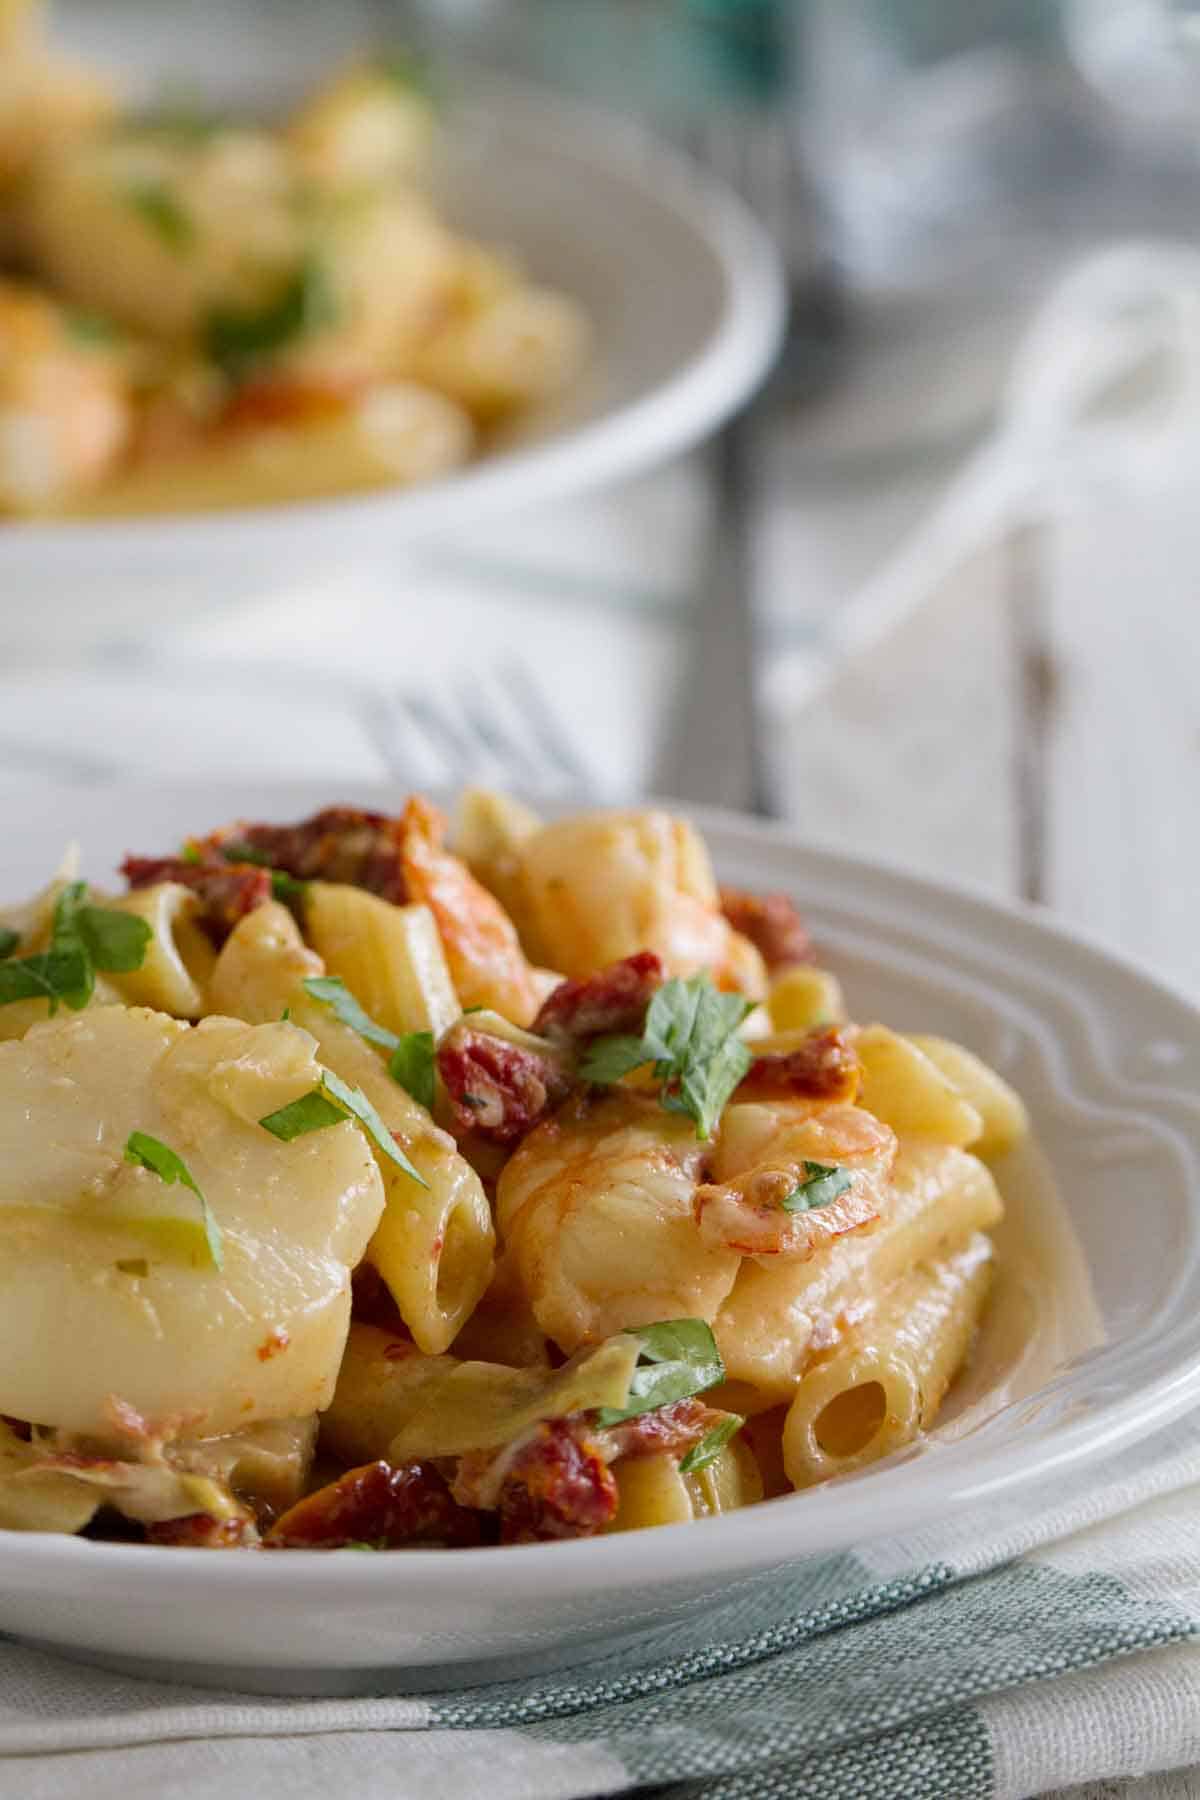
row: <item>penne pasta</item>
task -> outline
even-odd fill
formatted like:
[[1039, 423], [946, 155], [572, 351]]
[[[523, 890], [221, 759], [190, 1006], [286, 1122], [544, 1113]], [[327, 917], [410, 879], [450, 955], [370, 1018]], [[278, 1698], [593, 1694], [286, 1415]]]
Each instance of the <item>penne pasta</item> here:
[[818, 1360], [801, 1380], [787, 1415], [782, 1438], [785, 1470], [794, 1487], [801, 1488], [862, 1466], [902, 1448], [932, 1423], [948, 1388], [963, 1361], [979, 1319], [991, 1276], [991, 1243], [979, 1233], [943, 1261], [918, 1264], [878, 1300], [865, 1323], [851, 1330], [836, 1348]]
[[854, 1043], [862, 1068], [860, 1103], [900, 1134], [927, 1137], [941, 1143], [965, 1147], [975, 1145], [983, 1134], [984, 1124], [981, 1114], [916, 1043], [881, 1025], [871, 1025], [859, 1031]]
[[1007, 1153], [1027, 1137], [1030, 1129], [1028, 1116], [1024, 1103], [1014, 1089], [983, 1061], [965, 1048], [944, 1038], [914, 1034], [909, 1039], [934, 1065], [956, 1091], [981, 1117], [983, 1130], [971, 1147], [977, 1155], [990, 1160]]
[[691, 1520], [725, 1513], [763, 1500], [764, 1485], [753, 1450], [739, 1438], [733, 1439], [707, 1467], [690, 1474], [681, 1471], [678, 1460], [667, 1454], [623, 1458], [614, 1468], [619, 1492], [618, 1509], [610, 1529], [617, 1532]]
[[997, 1224], [1003, 1208], [992, 1176], [976, 1158], [953, 1147], [924, 1143], [901, 1143], [887, 1208], [874, 1226], [831, 1243], [807, 1263], [766, 1266], [745, 1260], [713, 1326], [730, 1382], [721, 1402], [739, 1411], [758, 1411], [789, 1398], [816, 1353], [832, 1343], [861, 1316], [874, 1297], [889, 1289], [908, 1269]]
[[346, 884], [315, 881], [309, 885], [304, 906], [304, 933], [330, 973], [341, 978], [373, 1019], [398, 1035], [416, 1031], [430, 1031], [439, 1038], [461, 1011], [432, 914], [424, 904], [396, 906], [374, 894]]
[[195, 921], [199, 905], [196, 896], [178, 884], [164, 883], [132, 891], [107, 905], [145, 920], [152, 934], [140, 968], [110, 977], [114, 990], [129, 1004], [148, 1006], [181, 1018], [200, 1018], [206, 1009], [206, 988], [215, 970], [216, 952]]
[[772, 980], [767, 998], [772, 1031], [779, 1033], [809, 1030], [819, 1026], [844, 1022], [847, 1016], [841, 986], [836, 976], [828, 970], [806, 965], [797, 965], [788, 968]]

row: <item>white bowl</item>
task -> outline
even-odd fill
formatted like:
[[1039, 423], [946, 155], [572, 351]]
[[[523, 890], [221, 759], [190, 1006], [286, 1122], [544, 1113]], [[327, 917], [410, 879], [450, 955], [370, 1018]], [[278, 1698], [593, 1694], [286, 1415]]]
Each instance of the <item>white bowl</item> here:
[[[801, 903], [825, 956], [843, 976], [854, 1014], [944, 1033], [972, 1045], [1023, 1091], [1094, 1292], [1103, 1344], [1062, 1356], [1054, 1369], [1016, 1368], [1004, 1394], [985, 1395], [926, 1443], [850, 1479], [717, 1519], [591, 1541], [468, 1551], [362, 1556], [300, 1552], [271, 1556], [155, 1549], [40, 1535], [0, 1535], [0, 1628], [74, 1655], [192, 1681], [271, 1691], [328, 1692], [449, 1686], [580, 1660], [725, 1594], [754, 1574], [852, 1547], [897, 1531], [936, 1524], [985, 1498], [1085, 1464], [1152, 1431], [1200, 1399], [1200, 1012], [1147, 976], [1043, 917], [802, 844], [785, 832], [722, 815], [698, 815], [724, 878], [742, 886], [789, 889]], [[19, 894], [42, 879], [72, 832], [81, 839], [91, 874], [100, 880], [126, 848], [151, 852], [229, 816], [295, 817], [340, 795], [303, 786], [205, 786], [159, 789], [40, 791], [7, 811], [5, 891]], [[1058, 1231], [1051, 1190], [1035, 1157], [1001, 1173], [1007, 1201], [1032, 1237]], [[1088, 1282], [1072, 1269], [1069, 1242], [1062, 1266], [1069, 1280], [1068, 1339], [1093, 1340]], [[348, 797], [379, 806], [395, 805], [395, 791], [374, 788]]]
[[[361, 567], [394, 567], [399, 598], [415, 583], [394, 561], [398, 550], [633, 474], [703, 438], [755, 388], [777, 351], [783, 326], [785, 286], [778, 257], [762, 227], [733, 195], [635, 126], [476, 71], [460, 75], [462, 91], [450, 111], [437, 185], [446, 217], [481, 239], [516, 249], [534, 277], [575, 297], [594, 325], [592, 365], [563, 403], [527, 421], [513, 441], [446, 478], [424, 486], [201, 515], [75, 522], [0, 523], [0, 637], [26, 646], [125, 632], [203, 614]], [[236, 75], [240, 99], [252, 84], [228, 40], [211, 68], [194, 57], [177, 32], [202, 20], [209, 49], [221, 37], [208, 11], [171, 9], [172, 33], [153, 37], [154, 15], [129, 17], [99, 4], [95, 18], [79, 8], [67, 13], [68, 37], [149, 85], [183, 67], [191, 89], [219, 93]], [[296, 68], [281, 68], [274, 41], [262, 72], [265, 96], [293, 88], [315, 60], [311, 51]], [[243, 7], [230, 18], [246, 35], [250, 70], [266, 51], [253, 34], [254, 11]]]

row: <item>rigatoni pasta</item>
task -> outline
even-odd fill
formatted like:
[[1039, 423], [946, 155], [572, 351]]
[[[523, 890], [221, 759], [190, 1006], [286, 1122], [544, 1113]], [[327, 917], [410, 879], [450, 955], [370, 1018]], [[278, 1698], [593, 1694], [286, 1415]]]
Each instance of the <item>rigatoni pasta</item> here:
[[[989, 1166], [1028, 1130], [1020, 1099], [964, 1046], [849, 1021], [837, 976], [819, 964], [790, 899], [717, 888], [698, 834], [658, 809], [541, 822], [501, 796], [468, 796], [461, 856], [436, 808], [415, 795], [396, 816], [334, 806], [294, 825], [237, 820], [164, 855], [126, 858], [127, 892], [107, 897], [67, 871], [0, 926], [0, 1529], [120, 1530], [159, 1544], [288, 1548], [504, 1545], [687, 1522], [859, 1471], [921, 1440], [970, 1354], [991, 1284], [1000, 1195]], [[336, 110], [313, 118], [306, 154], [357, 155]]]

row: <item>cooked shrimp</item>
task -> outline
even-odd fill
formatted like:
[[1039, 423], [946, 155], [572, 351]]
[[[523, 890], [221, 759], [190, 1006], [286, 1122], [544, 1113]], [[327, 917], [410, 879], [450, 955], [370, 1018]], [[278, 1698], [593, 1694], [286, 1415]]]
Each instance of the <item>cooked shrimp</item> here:
[[568, 1353], [628, 1327], [681, 1316], [712, 1318], [733, 1284], [740, 1258], [733, 1250], [704, 1243], [695, 1223], [694, 1198], [707, 1146], [698, 1142], [692, 1120], [666, 1113], [651, 1097], [624, 1091], [604, 1098], [575, 1100], [526, 1138], [501, 1174], [497, 1198], [500, 1229], [539, 1326]]
[[409, 799], [402, 818], [400, 862], [407, 899], [426, 904], [432, 911], [458, 994], [465, 1008], [478, 1005], [492, 1008], [515, 1023], [528, 1026], [539, 1009], [540, 995], [513, 924], [496, 899], [474, 879], [464, 862], [444, 847], [446, 822], [439, 810], [417, 795]]
[[132, 414], [123, 359], [108, 345], [73, 335], [70, 315], [51, 301], [18, 283], [0, 281], [0, 513], [35, 513], [92, 486], [113, 467], [130, 438]]
[[[726, 1110], [712, 1166], [712, 1180], [698, 1189], [695, 1205], [700, 1238], [708, 1248], [732, 1250], [744, 1255], [805, 1260], [831, 1240], [874, 1220], [884, 1205], [897, 1150], [897, 1140], [891, 1129], [857, 1106], [784, 1099], [770, 1104], [735, 1104]], [[851, 1185], [806, 1209], [788, 1210], [784, 1203], [808, 1181], [819, 1181], [827, 1171], [846, 1172]]]
[[538, 961], [579, 978], [645, 949], [659, 953], [670, 975], [689, 975], [708, 968], [718, 984], [760, 1000], [766, 992], [766, 971], [760, 952], [725, 920], [706, 847], [690, 823], [658, 809], [597, 812], [547, 824], [520, 844], [522, 908], [518, 920]]

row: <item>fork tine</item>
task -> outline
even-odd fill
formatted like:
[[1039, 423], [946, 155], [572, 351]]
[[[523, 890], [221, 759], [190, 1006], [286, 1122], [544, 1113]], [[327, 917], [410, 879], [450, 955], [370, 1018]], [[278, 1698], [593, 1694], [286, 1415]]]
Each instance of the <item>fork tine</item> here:
[[540, 751], [550, 767], [564, 777], [568, 785], [584, 796], [595, 794], [597, 787], [595, 777], [579, 755], [528, 667], [519, 659], [511, 658], [503, 666], [502, 672]]
[[495, 697], [481, 683], [470, 687], [460, 687], [460, 697], [478, 736], [489, 752], [500, 774], [536, 791], [547, 786], [545, 761], [513, 731], [511, 723], [505, 719]]
[[394, 705], [414, 721], [445, 764], [449, 779], [456, 782], [467, 779], [478, 762], [478, 747], [472, 744], [470, 731], [454, 719], [447, 708], [439, 704], [426, 693], [397, 693]]

